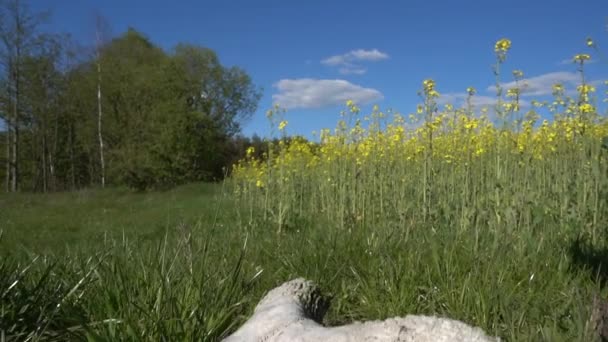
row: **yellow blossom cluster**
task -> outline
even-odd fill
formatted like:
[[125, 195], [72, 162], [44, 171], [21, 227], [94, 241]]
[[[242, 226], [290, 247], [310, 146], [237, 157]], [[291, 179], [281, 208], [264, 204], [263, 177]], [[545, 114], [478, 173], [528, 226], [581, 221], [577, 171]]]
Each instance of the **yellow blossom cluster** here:
[[[409, 125], [401, 120], [375, 125], [365, 128], [359, 123], [350, 129], [337, 129], [334, 134], [328, 129], [321, 131], [320, 143], [313, 143], [302, 140], [296, 140], [288, 144], [281, 142], [275, 147], [276, 151], [272, 160], [261, 161], [253, 158], [253, 151], [248, 150], [247, 157], [234, 166], [233, 178], [242, 182], [241, 188], [263, 188], [269, 181], [284, 182], [294, 181], [308, 173], [317, 174], [325, 174], [330, 181], [337, 165], [355, 169], [379, 164], [390, 165], [406, 165], [403, 163], [421, 163], [424, 159], [426, 150], [435, 163], [457, 164], [465, 164], [484, 156], [498, 148], [513, 155], [542, 160], [562, 150], [576, 148], [577, 142], [586, 137], [599, 140], [608, 134], [608, 123], [603, 121], [589, 122], [579, 117], [566, 117], [550, 121], [546, 120], [538, 123], [533, 120], [522, 121], [520, 129], [502, 133], [488, 118], [468, 115], [464, 112], [442, 113], [435, 116], [432, 121], [417, 127]], [[580, 110], [586, 114], [591, 108], [585, 107]]]
[[504, 38], [499, 40], [498, 40], [495, 45], [495, 52], [499, 53], [502, 52], [506, 52], [510, 49], [511, 45], [511, 41], [508, 39]]
[[[521, 165], [535, 161], [558, 160], [561, 154], [576, 153], [608, 136], [608, 121], [600, 115], [592, 97], [596, 90], [593, 85], [584, 83], [577, 87], [578, 96], [574, 98], [568, 96], [563, 84], [553, 84], [553, 101], [531, 101], [526, 114], [518, 113], [523, 106], [520, 102], [521, 89], [517, 86], [506, 90], [507, 102], [501, 102], [497, 109], [520, 115], [506, 128], [496, 123], [496, 113], [489, 112], [487, 108], [473, 108], [472, 101], [477, 91], [472, 87], [466, 88], [467, 102], [462, 108], [447, 103], [439, 111], [436, 101], [439, 96], [435, 80], [427, 79], [422, 82], [423, 103], [417, 106], [415, 112], [407, 115], [384, 113], [376, 105], [369, 115], [359, 118], [361, 109], [351, 100], [347, 101], [336, 129], [322, 129], [317, 142], [311, 142], [301, 139], [282, 140], [269, 146], [269, 152], [260, 159], [254, 158], [255, 151], [251, 148], [247, 150], [246, 157], [233, 166], [232, 179], [237, 184], [236, 191], [241, 194], [262, 192], [268, 194], [288, 188], [300, 193], [324, 194], [317, 199], [321, 202], [331, 201], [333, 196], [342, 196], [349, 191], [357, 193], [361, 181], [373, 188], [380, 176], [387, 180], [392, 171], [407, 169], [411, 173], [425, 171], [426, 182], [442, 165], [463, 170], [476, 162], [480, 169], [502, 158], [509, 158]], [[268, 116], [283, 134], [288, 123], [282, 117], [280, 108], [276, 107], [268, 112]], [[511, 40], [502, 39], [496, 42], [494, 49], [501, 62], [511, 47]], [[542, 120], [536, 110], [543, 107], [549, 110], [553, 118]], [[574, 59], [582, 65], [591, 56], [579, 53]], [[523, 70], [514, 70], [513, 75], [517, 81], [524, 78]], [[356, 195], [350, 204], [356, 207]], [[405, 182], [404, 178], [394, 181]]]

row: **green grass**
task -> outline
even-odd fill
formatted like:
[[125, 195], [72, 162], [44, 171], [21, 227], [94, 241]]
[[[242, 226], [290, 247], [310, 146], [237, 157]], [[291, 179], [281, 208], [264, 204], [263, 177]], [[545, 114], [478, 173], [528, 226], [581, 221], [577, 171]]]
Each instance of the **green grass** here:
[[454, 229], [448, 215], [431, 223], [415, 220], [398, 221], [377, 219], [375, 225], [361, 225], [349, 230], [335, 229], [323, 214], [291, 222], [279, 236], [272, 221], [264, 221], [262, 212], [251, 213], [229, 197], [221, 185], [193, 184], [170, 191], [135, 194], [123, 189], [92, 190], [75, 193], [44, 195], [1, 195], [0, 282], [0, 340], [44, 340], [215, 341], [235, 330], [245, 320], [265, 291], [289, 279], [302, 276], [317, 281], [333, 298], [326, 324], [342, 324], [354, 320], [381, 319], [413, 313], [449, 316], [478, 326], [509, 341], [591, 341], [587, 326], [593, 292], [607, 293], [601, 281], [607, 274], [596, 266], [603, 260], [603, 247], [578, 240], [571, 227], [545, 216], [537, 224], [546, 228], [525, 230], [491, 229], [482, 220], [475, 224], [478, 229]]
[[43, 194], [12, 194], [0, 193], [0, 230], [4, 231], [3, 243], [41, 252], [47, 252], [66, 247], [74, 248], [89, 244], [96, 245], [103, 239], [122, 238], [123, 234], [128, 237], [137, 236], [143, 239], [157, 239], [163, 236], [167, 229], [173, 229], [178, 226], [198, 223], [211, 226], [217, 219], [218, 208], [224, 205], [220, 199], [222, 190], [221, 186], [210, 184], [193, 184], [162, 192], [135, 193], [127, 189], [85, 190], [67, 193]]

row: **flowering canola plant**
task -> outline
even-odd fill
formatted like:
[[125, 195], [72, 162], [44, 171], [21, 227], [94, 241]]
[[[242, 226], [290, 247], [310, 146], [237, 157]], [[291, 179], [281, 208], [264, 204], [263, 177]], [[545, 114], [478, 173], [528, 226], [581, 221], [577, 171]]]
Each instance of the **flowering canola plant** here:
[[[598, 113], [593, 101], [597, 89], [592, 85], [583, 83], [578, 86], [576, 98], [567, 97], [563, 84], [555, 84], [553, 88], [554, 101], [550, 103], [533, 101], [527, 112], [522, 113], [521, 90], [518, 86], [505, 91], [506, 101], [498, 101], [496, 116], [513, 118], [506, 128], [493, 122], [490, 108], [473, 108], [476, 89], [469, 87], [466, 91], [468, 98], [461, 109], [449, 104], [440, 109], [436, 101], [440, 95], [435, 80], [427, 79], [422, 82], [420, 94], [423, 100], [414, 113], [405, 116], [400, 113], [382, 112], [376, 105], [369, 115], [361, 117], [359, 107], [350, 99], [335, 130], [323, 129], [316, 144], [302, 139], [294, 139], [288, 143], [282, 141], [269, 147], [272, 155], [260, 160], [252, 157], [254, 151], [248, 151], [246, 158], [234, 165], [232, 177], [236, 192], [244, 198], [263, 198], [268, 215], [276, 218], [283, 225], [287, 216], [312, 210], [325, 214], [329, 218], [337, 216], [340, 224], [347, 224], [350, 216], [355, 221], [369, 215], [387, 214], [392, 205], [385, 202], [399, 203], [408, 191], [417, 194], [440, 192], [439, 187], [454, 185], [466, 187], [466, 191], [474, 191], [474, 176], [488, 180], [490, 169], [497, 183], [506, 176], [499, 170], [513, 168], [533, 168], [546, 162], [579, 155], [600, 143], [608, 134], [608, 121]], [[504, 63], [512, 43], [509, 39], [501, 39], [494, 45], [498, 64]], [[553, 116], [553, 120], [541, 120], [535, 110], [544, 106]], [[577, 54], [573, 60], [582, 67], [590, 57], [586, 54]], [[277, 118], [279, 131], [285, 136], [287, 121]], [[516, 70], [512, 73], [518, 85], [523, 79], [523, 71]], [[424, 172], [424, 182], [419, 180]]]

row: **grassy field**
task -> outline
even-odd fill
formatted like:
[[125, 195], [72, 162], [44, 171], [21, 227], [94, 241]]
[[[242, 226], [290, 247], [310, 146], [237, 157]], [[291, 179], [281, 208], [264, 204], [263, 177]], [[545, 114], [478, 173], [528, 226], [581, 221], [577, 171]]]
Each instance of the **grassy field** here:
[[[90, 190], [73, 193], [44, 195], [26, 194], [0, 195], [0, 340], [42, 340], [217, 341], [236, 329], [250, 314], [264, 292], [297, 276], [314, 280], [334, 298], [325, 323], [332, 324], [412, 314], [434, 314], [462, 320], [509, 341], [594, 341], [589, 323], [594, 295], [607, 296], [608, 270], [608, 121], [595, 110], [595, 86], [584, 84], [577, 88], [578, 98], [568, 97], [562, 85], [554, 85], [555, 102], [545, 106], [555, 119], [543, 121], [533, 109], [522, 114], [517, 89], [506, 89], [506, 99], [498, 99], [494, 121], [468, 107], [439, 109], [436, 100], [439, 95], [434, 81], [425, 79], [421, 92], [424, 102], [408, 121], [398, 113], [383, 113], [376, 107], [370, 115], [360, 119], [357, 105], [349, 101], [334, 132], [323, 130], [320, 145], [297, 140], [272, 146], [260, 161], [250, 149], [225, 184], [194, 184], [169, 191], [136, 194], [123, 189]], [[288, 125], [279, 107], [268, 112], [273, 127], [285, 136]], [[497, 69], [504, 61], [511, 42], [505, 39], [496, 42]], [[581, 71], [588, 55], [576, 55]], [[469, 104], [475, 90], [469, 87]], [[514, 78], [524, 78], [519, 70]]]
[[592, 295], [605, 290], [596, 266], [602, 252], [588, 243], [547, 233], [521, 232], [517, 234], [482, 230], [475, 234], [455, 229], [447, 222], [440, 222], [431, 227], [420, 221], [412, 221], [403, 226], [380, 225], [347, 231], [332, 228], [323, 220], [302, 221], [277, 236], [272, 222], [259, 217], [252, 221], [242, 214], [248, 211], [224, 193], [221, 185], [196, 184], [161, 193], [133, 194], [121, 189], [93, 190], [80, 193], [45, 195], [2, 195], [0, 285], [2, 300], [0, 327], [6, 340], [120, 340], [217, 340], [241, 324], [265, 291], [291, 278], [302, 276], [315, 280], [334, 297], [327, 324], [338, 324], [359, 319], [379, 319], [411, 313], [443, 315], [463, 320], [512, 341], [589, 341], [586, 328]]
[[178, 227], [200, 224], [209, 225], [218, 224], [218, 213], [224, 213], [221, 209], [227, 205], [221, 199], [222, 186], [211, 184], [195, 184], [164, 192], [144, 193], [135, 193], [127, 189], [85, 190], [69, 193], [43, 194], [0, 194], [0, 229], [4, 230], [3, 244], [23, 250], [32, 249], [38, 252], [51, 252], [65, 249], [78, 249], [84, 246], [97, 246], [105, 240], [122, 239], [123, 235], [146, 240], [157, 240]]

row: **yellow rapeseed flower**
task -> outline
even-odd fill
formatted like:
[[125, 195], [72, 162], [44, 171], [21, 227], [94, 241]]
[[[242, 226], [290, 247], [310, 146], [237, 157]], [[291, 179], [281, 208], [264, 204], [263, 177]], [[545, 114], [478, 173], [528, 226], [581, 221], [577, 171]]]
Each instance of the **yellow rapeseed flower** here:
[[580, 85], [577, 87], [577, 91], [583, 94], [586, 94], [590, 92], [594, 92], [596, 91], [595, 87], [591, 85], [586, 84], [584, 85]]
[[552, 88], [554, 92], [563, 92], [564, 90], [564, 86], [562, 84], [558, 83], [557, 83], [553, 85]]
[[586, 114], [595, 112], [595, 107], [590, 104], [586, 103], [579, 106], [579, 110], [582, 111], [580, 112]]
[[278, 128], [281, 131], [283, 131], [287, 125], [289, 123], [285, 120], [284, 120], [280, 122]]
[[514, 78], [519, 79], [523, 78], [523, 75], [524, 77], [523, 71], [519, 70], [514, 70], [513, 73]]
[[433, 91], [435, 87], [435, 83], [434, 80], [430, 79], [427, 79], [423, 81], [423, 86], [426, 93], [429, 93]]
[[573, 57], [574, 62], [584, 63], [584, 61], [589, 60], [591, 58], [589, 54], [578, 54]]
[[511, 88], [507, 90], [507, 92], [506, 96], [509, 97], [517, 97], [520, 93], [520, 89], [518, 88]]
[[594, 45], [594, 43], [592, 39], [591, 38], [587, 38], [586, 41], [587, 46], [589, 47], [593, 47]]
[[475, 95], [476, 91], [476, 89], [472, 87], [468, 87], [467, 90], [468, 95], [471, 96]]
[[473, 119], [465, 124], [465, 128], [468, 129], [474, 129], [478, 127], [478, 121], [475, 119]]
[[504, 53], [506, 52], [510, 49], [511, 45], [511, 41], [508, 39], [504, 38], [499, 40], [495, 43], [495, 52], [500, 53]]

